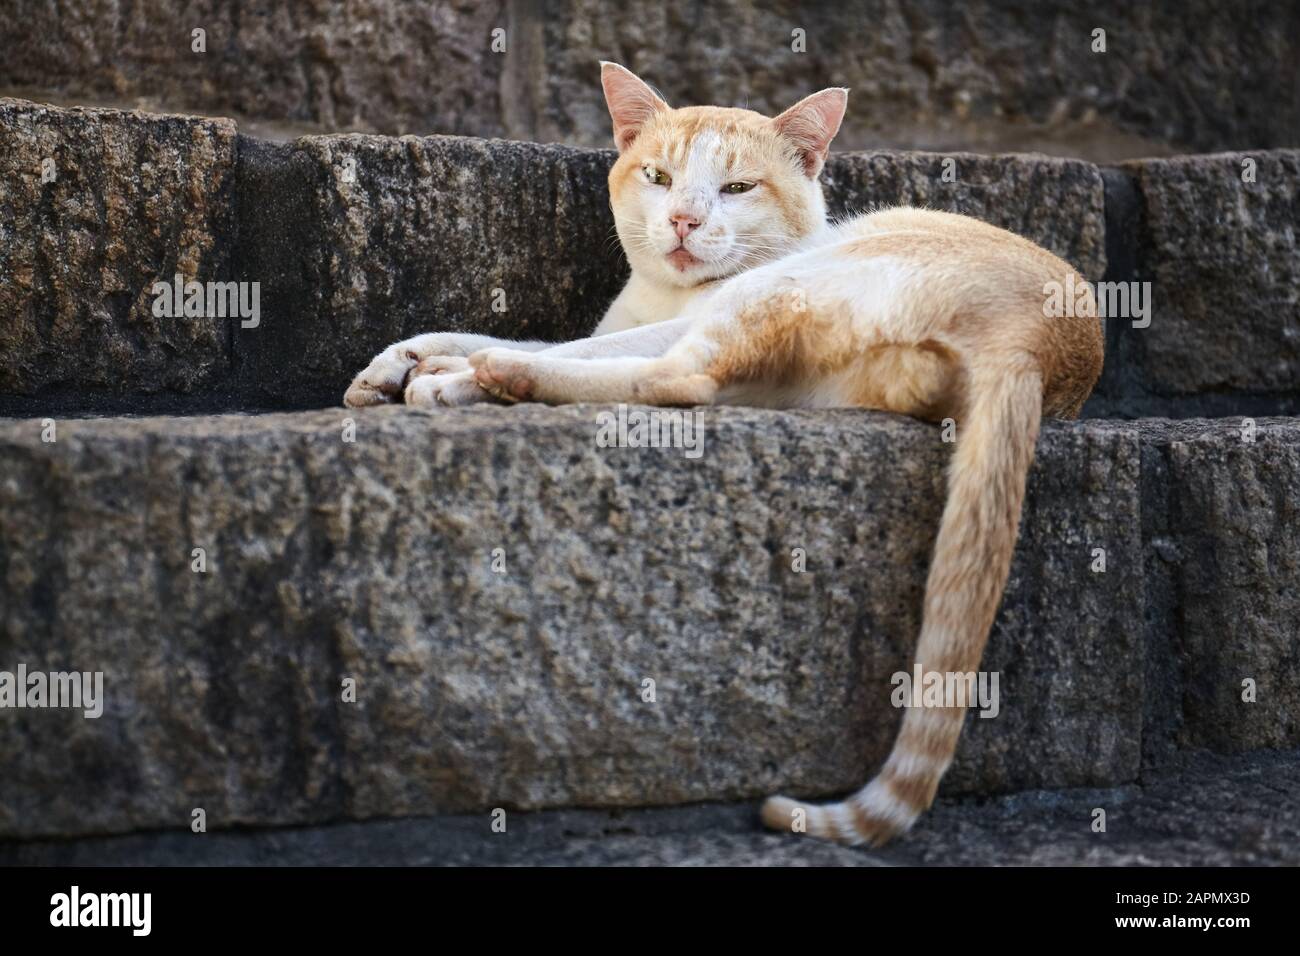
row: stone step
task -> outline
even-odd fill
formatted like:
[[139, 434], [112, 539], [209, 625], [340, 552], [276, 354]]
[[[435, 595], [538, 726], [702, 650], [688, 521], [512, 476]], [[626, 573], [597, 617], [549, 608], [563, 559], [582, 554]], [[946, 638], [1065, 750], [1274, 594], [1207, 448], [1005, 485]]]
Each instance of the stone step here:
[[[605, 180], [614, 152], [456, 137], [310, 136], [279, 145], [239, 134], [230, 120], [49, 107], [10, 98], [0, 102], [0, 414], [11, 416], [269, 410], [337, 406], [350, 378], [380, 349], [403, 337], [437, 328], [559, 340], [588, 333], [618, 289], [627, 270], [613, 237]], [[1109, 320], [1107, 369], [1088, 411], [1094, 417], [1289, 414], [1300, 410], [1300, 256], [1295, 249], [1300, 150], [1149, 160], [1112, 168], [1040, 156], [865, 152], [834, 155], [823, 176], [834, 215], [905, 202], [968, 213], [1024, 234], [1071, 261], [1091, 280], [1150, 283], [1149, 315]], [[249, 283], [258, 283], [257, 317], [155, 316], [155, 283], [172, 283], [177, 273], [197, 283]]]
[[[885, 413], [703, 409], [685, 413], [704, 428], [698, 449], [601, 447], [601, 407], [321, 412], [253, 416], [0, 421], [0, 670], [104, 672], [103, 716], [32, 708], [0, 712], [0, 836], [67, 836], [181, 826], [202, 806], [213, 828], [509, 809], [646, 806], [755, 798], [774, 791], [827, 795], [859, 784], [887, 751], [898, 719], [890, 676], [909, 667], [930, 548], [943, 501], [944, 444], [939, 429]], [[1231, 752], [1300, 745], [1295, 621], [1300, 618], [1300, 422], [1265, 418], [1248, 427], [1233, 421], [1046, 423], [1032, 472], [1016, 561], [983, 667], [1000, 675], [1000, 714], [970, 718], [945, 794], [1124, 784], [1198, 746]], [[1255, 703], [1242, 701], [1243, 679], [1255, 683]]]
[[[848, 848], [761, 831], [755, 804], [709, 805], [659, 809], [550, 811], [505, 814], [505, 832], [493, 832], [491, 815], [448, 816], [194, 834], [188, 829], [73, 840], [0, 842], [0, 866], [987, 866], [1295, 866], [1300, 864], [1300, 751], [1258, 751], [1230, 758], [1188, 755], [1175, 766], [1123, 787], [1029, 792], [999, 797], [942, 797], [912, 831], [882, 849]], [[1094, 830], [1098, 809], [1105, 811], [1105, 832]]]

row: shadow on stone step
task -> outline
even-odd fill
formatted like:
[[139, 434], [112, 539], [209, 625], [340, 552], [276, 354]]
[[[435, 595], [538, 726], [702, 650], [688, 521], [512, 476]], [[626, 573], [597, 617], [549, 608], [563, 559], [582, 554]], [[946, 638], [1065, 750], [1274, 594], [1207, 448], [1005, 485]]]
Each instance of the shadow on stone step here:
[[0, 843], [0, 865], [23, 866], [875, 866], [906, 865], [979, 866], [1143, 866], [1300, 865], [1300, 751], [1290, 750], [1224, 758], [1205, 754], [1184, 755], [1179, 766], [1142, 782], [1119, 789], [1036, 791], [995, 798], [941, 799], [910, 833], [879, 851], [845, 848], [760, 830], [755, 804], [715, 804], [651, 810], [580, 810], [506, 814], [506, 832], [492, 832], [490, 815], [385, 820], [299, 828], [251, 829], [206, 833], [156, 832], [97, 839]]

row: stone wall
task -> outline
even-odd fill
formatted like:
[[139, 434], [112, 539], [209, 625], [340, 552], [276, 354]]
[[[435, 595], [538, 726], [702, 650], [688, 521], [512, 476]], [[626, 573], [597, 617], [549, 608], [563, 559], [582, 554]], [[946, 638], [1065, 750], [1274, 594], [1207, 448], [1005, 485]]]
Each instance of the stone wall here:
[[[656, 3], [614, 13], [597, 0], [323, 0], [309, 4], [195, 0], [185, 4], [107, 0], [17, 0], [0, 7], [0, 93], [234, 116], [268, 129], [494, 136], [599, 147], [609, 144], [608, 120], [599, 92], [597, 60], [613, 59], [642, 74], [676, 104], [746, 105], [773, 114], [822, 86], [851, 86], [851, 110], [838, 144], [843, 149], [898, 148], [992, 152], [1030, 150], [1107, 160], [1172, 152], [1300, 147], [1300, 10], [1284, 0], [1167, 0], [1081, 4], [1064, 0], [864, 0], [805, 3], [788, 0], [726, 0]], [[1106, 30], [1106, 52], [1093, 52], [1096, 29]], [[193, 30], [204, 29], [205, 53], [194, 52]]]
[[[450, 329], [563, 341], [589, 332], [624, 280], [627, 268], [614, 240], [604, 181], [613, 152], [455, 137], [323, 136], [276, 145], [236, 133], [231, 122], [92, 109], [63, 110], [15, 100], [0, 100], [0, 314], [0, 413], [308, 408], [337, 405], [351, 376], [388, 343], [422, 331]], [[1087, 415], [1287, 414], [1300, 406], [1300, 309], [1296, 243], [1298, 150], [1154, 160], [1109, 167], [1039, 156], [872, 152], [835, 154], [823, 175], [833, 215], [905, 202], [967, 213], [1025, 234], [1070, 261], [1092, 280], [1149, 283], [1150, 319], [1110, 319], [1106, 370]], [[152, 286], [177, 274], [199, 282], [258, 282], [260, 319], [158, 318]]]

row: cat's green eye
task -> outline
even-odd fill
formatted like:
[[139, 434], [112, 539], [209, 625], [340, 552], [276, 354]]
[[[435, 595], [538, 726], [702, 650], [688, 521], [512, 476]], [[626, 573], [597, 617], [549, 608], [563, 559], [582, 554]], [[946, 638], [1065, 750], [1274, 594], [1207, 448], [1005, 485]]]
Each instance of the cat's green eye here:
[[722, 191], [727, 194], [739, 194], [747, 192], [754, 188], [756, 184], [751, 182], [738, 181], [738, 182], [729, 183], [724, 186]]
[[672, 183], [670, 177], [666, 174], [652, 166], [647, 165], [643, 167], [643, 173], [650, 184], [664, 186], [668, 186]]

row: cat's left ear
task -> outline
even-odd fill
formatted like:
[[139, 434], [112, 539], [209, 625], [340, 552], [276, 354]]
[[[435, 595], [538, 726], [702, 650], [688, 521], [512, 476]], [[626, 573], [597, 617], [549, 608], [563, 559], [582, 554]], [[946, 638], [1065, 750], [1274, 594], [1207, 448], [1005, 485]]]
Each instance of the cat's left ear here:
[[828, 88], [805, 98], [775, 118], [773, 122], [780, 133], [794, 143], [802, 158], [805, 174], [810, 178], [815, 178], [823, 167], [829, 151], [830, 144], [839, 129], [847, 107], [848, 88]]

